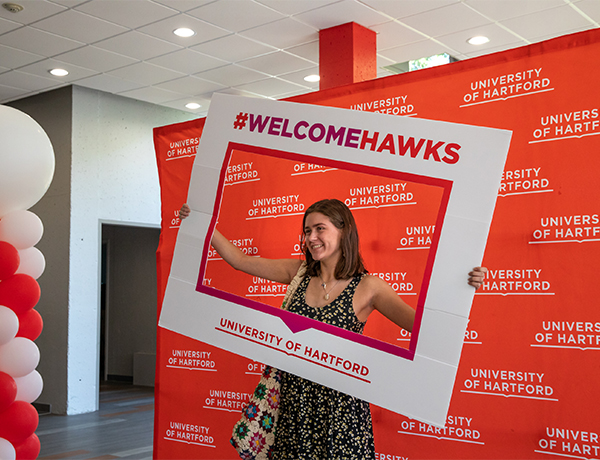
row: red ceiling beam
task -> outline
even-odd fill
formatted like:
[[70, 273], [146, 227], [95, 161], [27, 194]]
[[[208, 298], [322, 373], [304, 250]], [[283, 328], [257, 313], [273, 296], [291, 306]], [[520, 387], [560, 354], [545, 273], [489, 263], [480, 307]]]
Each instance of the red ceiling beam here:
[[321, 90], [377, 78], [376, 39], [376, 33], [356, 23], [352, 22], [319, 31], [319, 63], [320, 85]]

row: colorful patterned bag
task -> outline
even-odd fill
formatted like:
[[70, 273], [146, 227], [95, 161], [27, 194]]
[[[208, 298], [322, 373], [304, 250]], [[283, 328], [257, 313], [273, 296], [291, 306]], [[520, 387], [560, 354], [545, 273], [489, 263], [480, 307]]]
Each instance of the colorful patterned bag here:
[[[267, 365], [249, 402], [242, 411], [242, 415], [239, 421], [235, 424], [230, 442], [243, 460], [266, 460], [272, 458], [278, 415], [278, 410], [280, 399], [280, 387], [282, 372], [278, 369]], [[288, 287], [281, 308], [285, 309], [303, 278], [306, 270], [306, 263], [303, 262], [294, 278]]]

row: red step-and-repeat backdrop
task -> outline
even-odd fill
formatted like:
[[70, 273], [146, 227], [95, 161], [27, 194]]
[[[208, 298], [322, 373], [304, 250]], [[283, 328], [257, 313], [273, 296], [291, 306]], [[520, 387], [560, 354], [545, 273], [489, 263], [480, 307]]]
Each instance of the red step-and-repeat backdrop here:
[[[600, 70], [600, 31], [588, 31], [509, 51], [439, 67], [299, 96], [292, 101], [513, 130], [513, 136], [484, 259], [490, 273], [482, 289], [476, 293], [445, 429], [437, 428], [372, 405], [377, 458], [381, 460], [419, 459], [489, 459], [600, 458], [600, 403], [595, 391], [600, 385], [600, 315], [595, 307], [599, 282], [595, 282], [596, 262], [600, 255], [600, 190], [597, 177], [600, 170], [600, 85], [596, 84]], [[439, 190], [421, 184], [272, 159], [249, 152], [235, 151], [227, 171], [219, 229], [247, 254], [268, 256], [270, 250], [284, 251], [292, 257], [299, 255], [302, 210], [322, 197], [336, 197], [346, 202], [356, 217], [368, 269], [387, 280], [408, 303], [415, 305], [440, 202]], [[160, 328], [158, 332], [154, 458], [159, 459], [236, 459], [236, 454], [229, 444], [232, 427], [257, 382], [263, 365]], [[155, 129], [155, 144], [162, 191], [162, 234], [158, 253], [159, 313], [179, 224], [177, 211], [186, 200], [189, 177], [205, 120], [195, 120]], [[205, 283], [276, 306], [281, 303], [283, 288], [275, 283], [233, 272], [215, 253], [209, 261]], [[376, 316], [369, 319], [367, 334], [406, 347], [410, 336]], [[395, 238], [402, 262], [399, 266], [376, 257], [378, 239]], [[243, 214], [250, 227], [242, 232], [224, 216]], [[289, 186], [292, 182], [303, 190], [302, 202]], [[277, 219], [277, 236], [264, 228]], [[395, 233], [389, 234], [391, 220]]]

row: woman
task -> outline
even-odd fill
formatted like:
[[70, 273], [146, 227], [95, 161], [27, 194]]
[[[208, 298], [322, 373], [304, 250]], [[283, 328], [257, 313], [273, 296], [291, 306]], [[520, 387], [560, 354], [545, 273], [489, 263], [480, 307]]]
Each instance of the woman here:
[[[355, 221], [349, 208], [337, 199], [326, 199], [314, 203], [305, 212], [303, 222], [303, 251], [307, 264], [306, 273], [288, 307], [290, 311], [359, 333], [363, 331], [367, 318], [374, 309], [401, 327], [411, 332], [416, 312], [398, 296], [388, 283], [378, 277], [367, 275], [359, 250], [359, 241]], [[283, 373], [278, 424], [275, 437], [274, 458], [306, 459], [345, 458], [375, 459], [371, 417], [369, 403], [288, 373]], [[211, 244], [222, 258], [234, 268], [255, 276], [289, 285], [303, 261], [296, 259], [269, 259], [246, 256], [215, 229]], [[477, 289], [482, 284], [486, 268], [477, 267], [470, 273], [468, 282]], [[184, 204], [179, 214], [183, 218], [187, 217], [191, 210]]]

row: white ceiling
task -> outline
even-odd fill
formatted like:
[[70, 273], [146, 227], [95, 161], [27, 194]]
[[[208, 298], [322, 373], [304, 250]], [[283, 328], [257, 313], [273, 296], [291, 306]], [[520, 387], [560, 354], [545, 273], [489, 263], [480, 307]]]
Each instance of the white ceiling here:
[[[304, 76], [318, 72], [318, 30], [353, 21], [377, 32], [378, 77], [389, 75], [384, 66], [445, 52], [461, 60], [525, 45], [567, 34], [600, 27], [600, 0], [14, 0], [25, 9], [15, 14], [0, 7], [0, 104], [70, 84], [74, 84], [204, 115], [214, 91], [278, 99], [317, 90], [318, 84], [304, 81]], [[180, 26], [196, 30], [196, 35], [186, 39], [175, 36], [172, 31]], [[475, 35], [487, 35], [491, 42], [481, 46], [469, 45], [466, 40]], [[65, 77], [54, 77], [47, 72], [54, 67], [66, 68], [70, 74]], [[183, 106], [192, 100], [203, 105], [199, 110], [189, 110]]]

